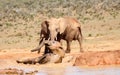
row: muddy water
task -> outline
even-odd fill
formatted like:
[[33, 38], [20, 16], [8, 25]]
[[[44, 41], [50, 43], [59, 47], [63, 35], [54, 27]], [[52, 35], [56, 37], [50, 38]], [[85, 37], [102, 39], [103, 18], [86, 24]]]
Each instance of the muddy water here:
[[44, 68], [42, 69], [37, 73], [34, 75], [120, 75], [120, 68], [114, 67], [105, 68], [103, 69], [104, 68], [92, 69], [86, 69], [75, 67], [68, 67], [64, 69], [56, 69]]
[[[15, 68], [14, 71], [7, 70], [9, 71], [7, 72], [6, 70], [6, 73], [1, 72], [0, 75], [11, 75], [15, 73], [17, 73], [17, 74], [14, 75], [120, 75], [120, 67], [114, 67], [100, 68], [84, 68], [76, 67], [70, 66], [72, 67], [63, 68], [59, 68], [55, 67], [57, 68], [46, 67], [42, 67], [42, 68], [38, 70], [32, 68], [20, 68], [19, 66], [19, 69], [14, 67]], [[21, 69], [23, 74], [19, 74], [22, 72], [18, 73], [16, 72]]]

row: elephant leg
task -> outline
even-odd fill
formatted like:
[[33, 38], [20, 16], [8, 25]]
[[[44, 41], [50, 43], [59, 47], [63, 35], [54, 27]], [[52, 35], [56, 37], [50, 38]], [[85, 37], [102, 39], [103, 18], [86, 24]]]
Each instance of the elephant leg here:
[[28, 64], [35, 64], [36, 62], [35, 63], [35, 58], [31, 58], [31, 60], [29, 57], [28, 59], [24, 59], [16, 60], [17, 63], [21, 63]]
[[80, 52], [83, 52], [82, 43], [82, 38], [80, 36], [78, 39], [80, 50]]
[[45, 54], [47, 54], [49, 52], [47, 46], [45, 45], [44, 55]]
[[70, 49], [71, 51], [70, 46], [71, 42], [69, 41], [67, 41], [67, 47], [65, 52], [68, 53], [70, 53]]

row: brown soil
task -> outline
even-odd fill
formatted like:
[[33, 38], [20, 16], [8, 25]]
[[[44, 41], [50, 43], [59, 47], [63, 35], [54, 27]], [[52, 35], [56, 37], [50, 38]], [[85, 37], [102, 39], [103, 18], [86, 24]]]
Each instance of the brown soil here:
[[51, 69], [49, 70], [54, 69], [63, 69], [68, 66], [72, 66], [73, 62], [70, 62], [66, 63], [69, 58], [70, 55], [68, 54], [66, 54], [67, 59], [66, 57], [63, 62], [64, 63], [53, 64], [55, 63], [43, 64], [37, 64], [39, 63], [35, 64], [27, 64], [17, 63], [16, 60], [21, 59], [34, 58], [38, 57], [42, 55], [42, 53], [38, 54], [36, 53], [32, 53], [27, 51], [21, 52], [20, 51], [19, 53], [20, 49], [16, 49], [16, 51], [19, 51], [17, 52], [14, 51], [13, 53], [11, 50], [5, 50], [5, 52], [3, 51], [4, 52], [0, 52], [0, 75], [6, 74], [7, 75], [14, 75], [12, 74], [17, 75], [22, 75], [22, 71], [25, 75], [35, 75], [36, 72], [42, 70], [40, 69], [49, 68]]
[[14, 69], [8, 68], [10, 69], [6, 69], [0, 70], [0, 74], [9, 75], [23, 75], [23, 73], [24, 75], [23, 70]]
[[76, 66], [85, 65], [91, 66], [104, 65], [116, 65], [120, 64], [120, 50], [115, 50], [117, 51], [105, 51], [91, 52], [87, 52], [79, 54], [75, 61], [74, 65]]

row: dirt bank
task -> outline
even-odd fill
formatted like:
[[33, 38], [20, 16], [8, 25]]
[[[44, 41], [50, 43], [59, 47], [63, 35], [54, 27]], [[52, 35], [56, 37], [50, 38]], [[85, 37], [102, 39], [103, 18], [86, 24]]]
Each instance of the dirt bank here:
[[86, 65], [91, 66], [104, 65], [116, 65], [120, 64], [120, 50], [115, 50], [117, 51], [103, 51], [91, 52], [87, 52], [79, 54], [76, 59], [74, 65], [77, 66]]

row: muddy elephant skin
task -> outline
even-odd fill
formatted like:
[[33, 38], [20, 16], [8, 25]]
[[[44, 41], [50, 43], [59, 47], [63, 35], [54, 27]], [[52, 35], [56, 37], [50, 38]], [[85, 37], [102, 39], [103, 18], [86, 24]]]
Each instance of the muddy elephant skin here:
[[79, 43], [81, 53], [82, 51], [83, 53], [82, 46], [82, 37], [81, 26], [79, 22], [75, 19], [70, 17], [65, 17], [61, 18], [57, 18], [59, 19], [55, 18], [52, 18], [46, 21], [47, 27], [49, 28], [47, 28], [50, 33], [49, 38], [50, 36], [50, 40], [56, 40], [57, 37], [57, 41], [61, 41], [61, 39], [65, 40], [67, 42], [67, 46], [66, 53], [69, 53], [71, 49], [70, 46], [70, 45], [72, 41], [73, 40], [77, 40]]
[[[52, 41], [56, 41], [54, 40], [61, 42], [61, 39], [65, 40], [67, 43], [66, 53], [70, 53], [71, 47], [70, 49], [70, 45], [72, 41], [73, 40], [77, 40], [79, 43], [81, 53], [82, 51], [83, 53], [82, 44], [82, 37], [81, 26], [79, 22], [75, 19], [70, 17], [65, 17], [61, 18], [57, 18], [59, 19], [55, 18], [51, 18], [47, 20], [42, 22], [41, 26], [40, 37], [39, 47], [36, 48], [31, 51], [38, 51], [39, 54], [41, 47], [45, 45], [43, 42], [46, 40], [48, 40], [48, 39]], [[50, 50], [46, 47], [48, 46], [45, 46], [45, 53], [44, 51], [45, 55], [47, 52], [48, 54]]]
[[51, 52], [49, 53], [43, 54], [43, 55], [36, 58], [30, 58], [17, 60], [17, 63], [32, 64], [36, 64], [37, 63], [41, 64], [50, 63], [61, 63], [63, 58], [64, 58], [65, 52], [62, 47], [60, 43], [57, 41], [45, 41], [46, 48], [47, 46], [48, 48]]

